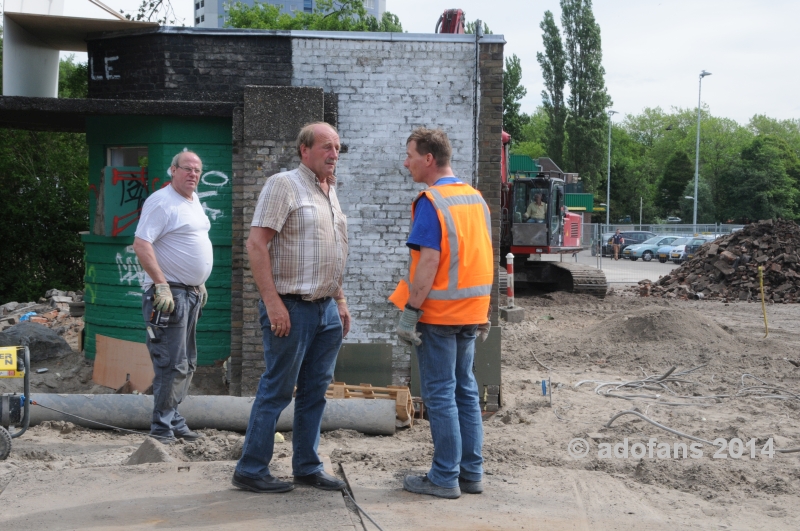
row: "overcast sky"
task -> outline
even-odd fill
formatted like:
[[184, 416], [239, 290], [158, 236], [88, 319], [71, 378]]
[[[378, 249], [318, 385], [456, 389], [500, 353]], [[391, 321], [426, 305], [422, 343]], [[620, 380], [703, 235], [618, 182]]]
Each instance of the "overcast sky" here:
[[[713, 115], [731, 118], [745, 125], [754, 114], [763, 114], [780, 119], [800, 119], [800, 0], [594, 0], [593, 10], [601, 31], [606, 85], [613, 102], [613, 109], [623, 114], [640, 112], [647, 107], [660, 107], [666, 111], [672, 107], [697, 108], [698, 76], [702, 69], [714, 74], [703, 79], [702, 101], [709, 106]], [[559, 0], [387, 0], [387, 10], [397, 15], [407, 32], [433, 32], [438, 17], [446, 8], [462, 8], [468, 20], [483, 19], [495, 34], [503, 34], [506, 40], [505, 55], [517, 54], [523, 69], [523, 84], [529, 92], [522, 104], [523, 112], [532, 112], [541, 101], [542, 79], [535, 53], [542, 50], [540, 23], [546, 10], [551, 10], [560, 27]], [[65, 0], [65, 15], [107, 18], [103, 11], [84, 0]], [[178, 14], [191, 26], [193, 15], [193, 0], [172, 0]], [[104, 0], [111, 8], [135, 10], [139, 0]]]

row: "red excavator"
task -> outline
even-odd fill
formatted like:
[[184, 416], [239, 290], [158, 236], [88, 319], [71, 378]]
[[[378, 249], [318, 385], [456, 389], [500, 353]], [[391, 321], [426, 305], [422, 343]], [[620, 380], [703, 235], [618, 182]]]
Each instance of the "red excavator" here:
[[[529, 282], [545, 289], [588, 293], [602, 298], [606, 295], [607, 283], [602, 270], [573, 261], [562, 261], [566, 254], [571, 260], [573, 255], [585, 249], [582, 245], [582, 216], [568, 211], [565, 202], [566, 197], [564, 174], [557, 170], [543, 171], [523, 177], [508, 176], [508, 150], [511, 138], [506, 132], [502, 132], [500, 264], [506, 267], [506, 255], [511, 252], [514, 256], [514, 272], [515, 282]], [[542, 255], [561, 255], [559, 261], [542, 260]]]
[[[510, 136], [503, 130], [502, 137], [501, 179], [502, 186], [501, 205], [500, 265], [506, 268], [506, 255], [511, 252], [514, 256], [514, 272], [515, 282], [525, 282], [535, 284], [544, 289], [587, 293], [603, 298], [608, 287], [604, 273], [600, 269], [570, 261], [548, 261], [540, 259], [545, 255], [567, 255], [571, 256], [582, 250], [582, 216], [568, 211], [565, 202], [565, 181], [563, 173], [557, 170], [543, 171], [537, 174], [511, 178], [508, 171]], [[444, 10], [436, 25], [436, 33], [464, 34], [465, 14], [461, 9]], [[536, 207], [528, 208], [532, 203], [537, 203]]]

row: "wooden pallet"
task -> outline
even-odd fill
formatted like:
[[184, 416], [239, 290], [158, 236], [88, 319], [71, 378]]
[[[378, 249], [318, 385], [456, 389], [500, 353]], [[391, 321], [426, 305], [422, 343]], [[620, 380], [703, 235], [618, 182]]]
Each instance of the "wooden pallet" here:
[[326, 398], [342, 399], [350, 398], [373, 399], [385, 399], [394, 400], [396, 404], [396, 415], [398, 419], [413, 425], [414, 411], [410, 389], [405, 386], [396, 386], [392, 385], [385, 387], [374, 387], [370, 384], [350, 385], [343, 382], [335, 382], [330, 384], [326, 393]]

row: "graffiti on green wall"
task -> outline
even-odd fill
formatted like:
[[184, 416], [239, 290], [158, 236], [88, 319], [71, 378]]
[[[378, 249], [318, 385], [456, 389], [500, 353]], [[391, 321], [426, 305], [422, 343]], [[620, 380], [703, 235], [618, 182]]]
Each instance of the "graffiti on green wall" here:
[[206, 214], [213, 222], [220, 218], [224, 217], [224, 212], [220, 209], [210, 207], [207, 202], [201, 200], [211, 197], [215, 197], [219, 194], [216, 189], [226, 186], [229, 181], [229, 177], [222, 172], [218, 171], [207, 171], [201, 178], [200, 183], [214, 189], [197, 193]]

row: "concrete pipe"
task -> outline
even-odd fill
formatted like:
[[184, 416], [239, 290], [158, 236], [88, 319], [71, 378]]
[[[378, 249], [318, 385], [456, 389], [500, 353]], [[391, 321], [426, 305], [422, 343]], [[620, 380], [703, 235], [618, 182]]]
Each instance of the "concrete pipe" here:
[[[36, 403], [88, 419], [83, 420], [34, 405], [30, 406], [30, 426], [46, 421], [66, 421], [89, 428], [100, 428], [97, 422], [120, 428], [149, 431], [153, 407], [153, 397], [148, 395], [125, 395], [109, 394], [91, 395], [69, 394], [34, 394], [30, 397]], [[395, 431], [395, 402], [391, 400], [337, 399], [328, 399], [322, 419], [322, 431], [341, 429], [351, 429], [368, 435], [393, 435]], [[242, 432], [246, 431], [254, 397], [214, 396], [187, 396], [178, 408], [192, 429], [210, 428]], [[294, 414], [294, 399], [280, 415], [277, 425], [277, 431], [291, 431]]]

